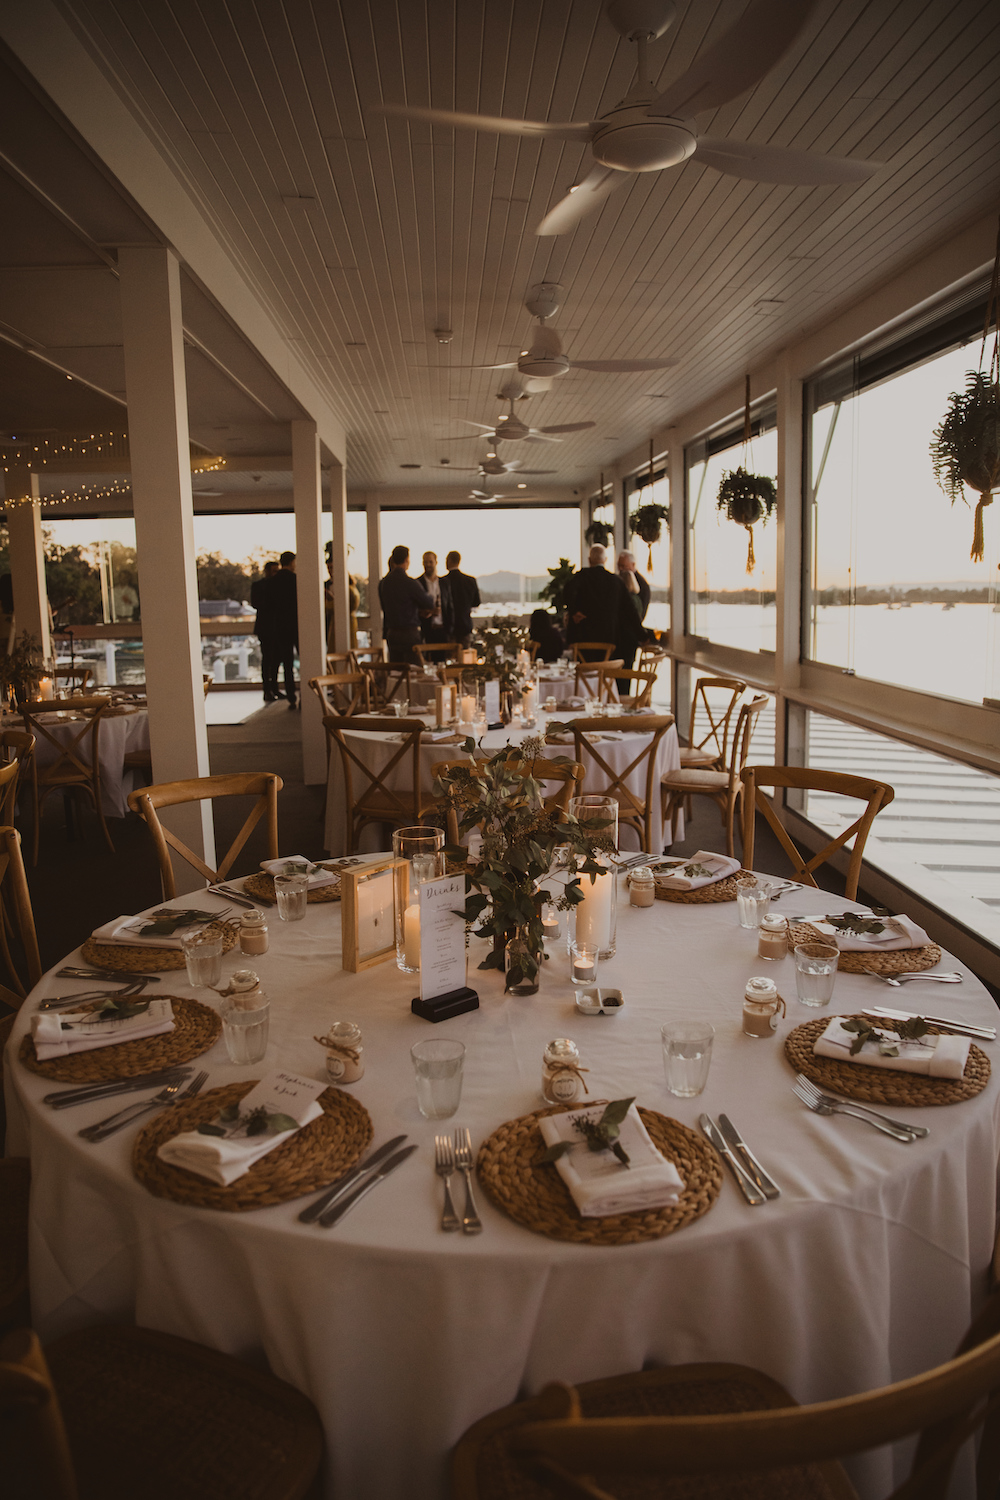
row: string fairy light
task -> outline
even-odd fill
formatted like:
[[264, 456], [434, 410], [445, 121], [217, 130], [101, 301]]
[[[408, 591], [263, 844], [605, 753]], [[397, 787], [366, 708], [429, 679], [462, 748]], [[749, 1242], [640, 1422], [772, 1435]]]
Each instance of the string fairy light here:
[[[9, 474], [11, 468], [40, 472], [56, 464], [64, 470], [73, 459], [94, 459], [97, 455], [121, 460], [130, 458], [128, 432], [93, 432], [59, 441], [20, 439], [13, 433], [0, 439], [4, 475]], [[40, 509], [87, 501], [131, 497], [131, 479], [116, 479], [102, 484], [83, 484], [72, 490], [65, 489], [42, 495], [11, 496], [0, 502], [0, 508], [15, 508], [30, 504]], [[226, 467], [226, 459], [220, 455], [191, 455], [191, 474], [216, 472]]]

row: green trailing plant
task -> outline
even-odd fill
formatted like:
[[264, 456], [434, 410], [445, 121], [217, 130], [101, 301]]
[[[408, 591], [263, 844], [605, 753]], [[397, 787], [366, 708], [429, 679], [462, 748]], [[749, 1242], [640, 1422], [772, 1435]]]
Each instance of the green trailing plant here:
[[754, 474], [739, 466], [735, 470], [724, 473], [717, 497], [717, 508], [725, 513], [729, 519], [746, 528], [748, 536], [747, 574], [752, 574], [755, 567], [753, 536], [753, 526], [759, 522], [765, 523], [773, 512], [777, 503], [777, 491], [775, 483], [770, 477]]
[[662, 523], [670, 524], [670, 509], [658, 503], [651, 502], [640, 506], [629, 515], [629, 526], [631, 535], [637, 535], [649, 546], [648, 568], [652, 570], [653, 562], [651, 548], [653, 544], [660, 541], [662, 533]]
[[592, 546], [599, 545], [606, 547], [613, 541], [613, 527], [607, 523], [597, 520], [593, 520], [584, 533], [586, 541]]
[[13, 650], [0, 656], [0, 683], [5, 699], [13, 694], [20, 703], [33, 697], [42, 673], [43, 659], [39, 638], [24, 630], [15, 640]]
[[561, 616], [565, 608], [565, 590], [569, 581], [574, 576], [576, 569], [568, 558], [560, 558], [557, 568], [547, 568], [551, 580], [539, 592], [538, 598], [549, 602], [554, 610]]
[[965, 390], [951, 393], [945, 417], [935, 430], [930, 448], [935, 477], [952, 504], [958, 499], [967, 503], [964, 486], [976, 491], [979, 497], [975, 507], [974, 533], [970, 557], [975, 561], [982, 561], [984, 553], [983, 510], [992, 503], [992, 491], [1000, 476], [1000, 384], [996, 377], [996, 348], [990, 372], [967, 371]]

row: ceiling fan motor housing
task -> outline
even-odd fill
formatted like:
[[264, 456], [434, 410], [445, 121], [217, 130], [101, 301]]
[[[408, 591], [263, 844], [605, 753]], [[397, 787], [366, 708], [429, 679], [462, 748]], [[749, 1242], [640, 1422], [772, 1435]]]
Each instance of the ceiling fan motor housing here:
[[650, 119], [645, 106], [628, 104], [611, 111], [594, 136], [592, 150], [594, 157], [604, 165], [628, 172], [654, 171], [678, 165], [694, 154], [698, 140], [691, 129], [678, 121]]
[[550, 377], [561, 375], [568, 371], [570, 362], [567, 356], [563, 353], [559, 336], [555, 329], [540, 324], [533, 332], [531, 342], [527, 348], [522, 350], [517, 361], [519, 371], [529, 376]]

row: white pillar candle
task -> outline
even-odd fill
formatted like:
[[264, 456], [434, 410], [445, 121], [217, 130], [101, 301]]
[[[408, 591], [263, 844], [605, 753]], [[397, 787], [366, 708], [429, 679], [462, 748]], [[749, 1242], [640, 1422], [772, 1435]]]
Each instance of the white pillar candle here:
[[419, 969], [421, 948], [420, 933], [420, 911], [418, 905], [411, 905], [404, 910], [404, 961], [408, 969], [414, 970]]
[[596, 876], [592, 883], [591, 876], [586, 874], [580, 876], [580, 886], [584, 898], [576, 907], [576, 942], [582, 946], [592, 946], [604, 951], [610, 947], [612, 902], [614, 891], [614, 876], [609, 872]]
[[54, 696], [52, 679], [49, 677], [41, 677], [39, 685], [39, 698], [42, 700], [52, 700]]
[[526, 720], [534, 716], [535, 691], [534, 687], [530, 685], [523, 690], [521, 701], [523, 716]]
[[436, 723], [438, 727], [443, 727], [447, 722], [448, 689], [444, 686], [438, 686], [435, 690], [435, 699]]
[[476, 698], [472, 695], [464, 695], [461, 699], [461, 720], [463, 723], [470, 724], [474, 721], [476, 708]]
[[448, 711], [448, 723], [454, 722], [457, 717], [457, 689], [454, 683], [447, 683], [448, 703], [447, 702]]

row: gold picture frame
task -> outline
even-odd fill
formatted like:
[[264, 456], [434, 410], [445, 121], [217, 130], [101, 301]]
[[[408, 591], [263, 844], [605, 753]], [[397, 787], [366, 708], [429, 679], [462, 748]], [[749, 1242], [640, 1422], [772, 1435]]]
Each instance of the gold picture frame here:
[[395, 927], [395, 910], [400, 884], [397, 872], [408, 865], [408, 861], [390, 857], [353, 870], [344, 870], [341, 874], [342, 938], [342, 968], [351, 972], [359, 972], [395, 957], [396, 948]]

